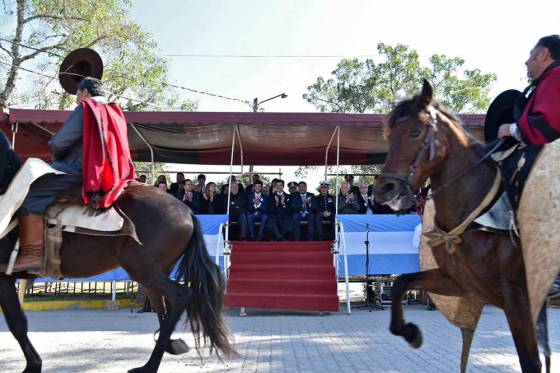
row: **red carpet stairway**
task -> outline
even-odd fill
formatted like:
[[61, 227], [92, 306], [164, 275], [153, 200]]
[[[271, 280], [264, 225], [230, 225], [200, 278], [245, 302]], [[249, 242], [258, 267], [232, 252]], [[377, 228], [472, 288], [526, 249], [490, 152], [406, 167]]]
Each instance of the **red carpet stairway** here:
[[337, 283], [330, 242], [246, 242], [234, 241], [232, 248], [231, 265], [225, 301], [226, 307], [242, 307], [295, 310], [304, 310], [326, 312], [339, 312], [339, 302], [337, 294]]

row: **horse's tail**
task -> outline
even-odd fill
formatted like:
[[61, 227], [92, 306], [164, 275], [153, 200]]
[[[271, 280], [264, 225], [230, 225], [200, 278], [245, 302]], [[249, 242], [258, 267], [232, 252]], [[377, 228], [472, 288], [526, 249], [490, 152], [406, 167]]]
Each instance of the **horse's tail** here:
[[229, 357], [236, 354], [231, 342], [232, 336], [225, 319], [223, 308], [225, 289], [225, 281], [218, 266], [212, 260], [207, 251], [200, 223], [196, 217], [192, 214], [193, 228], [193, 233], [178, 267], [178, 279], [184, 279], [186, 285], [190, 286], [192, 290], [192, 296], [186, 308], [187, 318], [194, 336], [197, 351], [200, 347], [202, 337], [202, 347], [209, 347], [210, 352], [215, 351]]

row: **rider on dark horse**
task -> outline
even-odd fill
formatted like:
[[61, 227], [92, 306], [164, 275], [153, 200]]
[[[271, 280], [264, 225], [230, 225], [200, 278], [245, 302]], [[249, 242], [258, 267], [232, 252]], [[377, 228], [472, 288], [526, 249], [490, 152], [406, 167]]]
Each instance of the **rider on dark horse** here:
[[116, 103], [107, 104], [101, 80], [87, 76], [78, 85], [76, 92], [77, 107], [49, 143], [54, 161], [50, 166], [64, 174], [48, 174], [41, 177], [31, 184], [29, 192], [18, 212], [20, 243], [20, 254], [12, 271], [17, 272], [27, 271], [32, 272], [40, 271], [43, 266], [43, 232], [44, 228], [43, 215], [49, 205], [57, 195], [83, 185], [83, 202], [93, 209], [108, 208], [116, 199], [128, 180], [134, 180], [134, 169], [131, 159], [126, 132], [126, 122], [123, 114]]
[[[541, 146], [554, 141], [560, 138], [560, 81], [560, 35], [549, 35], [541, 38], [530, 52], [530, 56], [526, 62], [528, 77], [534, 81], [525, 89], [522, 100], [528, 95], [527, 102], [516, 122], [503, 124], [499, 128], [497, 137], [508, 137], [516, 139], [520, 143], [531, 146]], [[556, 296], [560, 293], [560, 276], [555, 282], [549, 294]]]
[[527, 104], [516, 123], [506, 124], [501, 125], [498, 132], [498, 137], [510, 136], [529, 145], [543, 145], [560, 138], [560, 102], [560, 35], [550, 35], [540, 39], [532, 50], [526, 62], [528, 77], [533, 80], [532, 84], [525, 90], [525, 94], [530, 94]]

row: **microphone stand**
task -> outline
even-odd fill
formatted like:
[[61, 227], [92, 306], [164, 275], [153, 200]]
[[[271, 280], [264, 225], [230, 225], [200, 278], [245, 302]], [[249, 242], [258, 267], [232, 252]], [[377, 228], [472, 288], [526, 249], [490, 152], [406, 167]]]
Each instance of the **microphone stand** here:
[[369, 236], [370, 231], [369, 228], [369, 223], [366, 223], [366, 239], [364, 242], [366, 248], [365, 269], [365, 275], [366, 279], [364, 292], [365, 298], [364, 304], [354, 308], [365, 308], [369, 310], [370, 313], [373, 310], [384, 310], [384, 306], [382, 304], [378, 290], [374, 288], [376, 281], [370, 280], [369, 267], [369, 243], [370, 245]]

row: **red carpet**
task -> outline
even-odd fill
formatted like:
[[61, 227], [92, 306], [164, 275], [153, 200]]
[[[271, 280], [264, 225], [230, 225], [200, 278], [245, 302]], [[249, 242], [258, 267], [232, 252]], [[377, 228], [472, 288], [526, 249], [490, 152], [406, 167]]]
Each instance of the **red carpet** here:
[[231, 264], [225, 303], [226, 307], [243, 307], [273, 309], [300, 310], [327, 312], [339, 312], [339, 301], [337, 293], [337, 283], [330, 242], [248, 242], [234, 241], [232, 247]]

